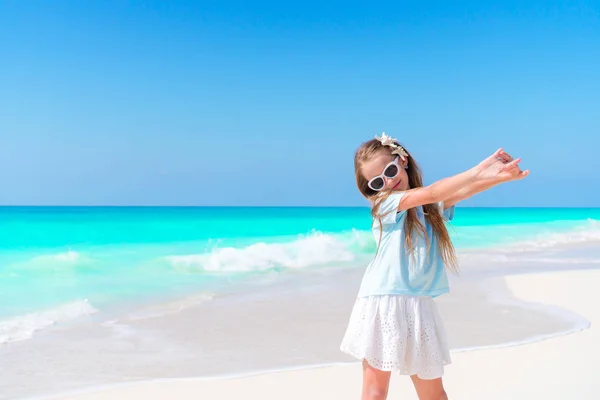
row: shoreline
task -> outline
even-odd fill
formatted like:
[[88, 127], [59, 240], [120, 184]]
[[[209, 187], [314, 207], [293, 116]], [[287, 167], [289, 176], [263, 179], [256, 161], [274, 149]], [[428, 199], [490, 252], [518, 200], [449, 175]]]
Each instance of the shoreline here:
[[[98, 394], [104, 391], [112, 391], [118, 389], [122, 389], [151, 384], [171, 384], [181, 382], [200, 382], [223, 381], [292, 372], [314, 370], [343, 366], [359, 365], [360, 361], [350, 361], [346, 362], [335, 362], [294, 366], [244, 372], [238, 373], [208, 376], [170, 378], [159, 378], [153, 379], [101, 385], [88, 388], [49, 395], [22, 398], [22, 400], [68, 400], [72, 397], [93, 394]], [[576, 327], [552, 334], [542, 335], [517, 341], [484, 346], [451, 349], [449, 353], [453, 354], [482, 351], [487, 350], [495, 350], [514, 347], [524, 346], [530, 344], [537, 343], [565, 336], [573, 335], [591, 328], [591, 323], [589, 320], [586, 325]]]
[[[162, 394], [184, 389], [186, 396], [180, 398], [192, 398], [208, 394], [220, 393], [221, 388], [233, 386], [251, 386], [254, 390], [258, 390], [275, 376], [296, 382], [302, 379], [313, 379], [322, 384], [319, 376], [326, 374], [334, 374], [345, 379], [360, 372], [360, 361], [316, 364], [259, 371], [247, 373], [208, 377], [198, 377], [155, 379], [98, 386], [51, 395], [32, 397], [27, 397], [26, 400], [88, 400], [119, 398], [135, 399], [148, 398], [164, 398], [151, 395], [158, 389]], [[571, 282], [580, 282], [581, 286], [594, 285], [590, 282], [600, 283], [600, 271], [554, 271], [529, 274], [507, 275], [506, 279], [511, 290], [517, 299], [535, 303], [539, 299], [531, 299], [541, 292], [551, 301], [549, 305], [579, 315], [588, 322], [586, 326], [571, 329], [543, 337], [531, 339], [516, 343], [508, 343], [476, 349], [452, 349], [453, 362], [447, 375], [453, 375], [455, 366], [469, 369], [465, 359], [472, 357], [479, 358], [483, 354], [504, 354], [508, 352], [519, 352], [528, 353], [530, 349], [542, 346], [550, 346], [559, 341], [573, 342], [586, 333], [589, 335], [592, 329], [590, 316], [564, 303], [565, 296], [561, 294], [554, 296], [558, 301], [552, 302], [552, 288], [541, 287], [528, 295], [530, 283], [536, 281], [553, 282], [555, 286], [561, 287], [561, 277], [567, 277]], [[459, 365], [458, 358], [463, 358]], [[341, 388], [332, 387], [334, 391]], [[214, 398], [229, 398], [227, 397], [210, 397]], [[280, 386], [285, 384], [272, 383]], [[277, 397], [265, 397], [269, 399]]]
[[[189, 297], [137, 307], [101, 311], [73, 323], [54, 325], [26, 340], [11, 342], [0, 347], [0, 367], [5, 373], [0, 376], [1, 398], [52, 399], [67, 395], [133, 385], [201, 379], [205, 381], [241, 379], [308, 369], [355, 365], [358, 361], [338, 350], [365, 268], [343, 268], [331, 267], [320, 270], [295, 270], [260, 275], [250, 281], [238, 282], [221, 293], [197, 293]], [[508, 283], [533, 276], [543, 280], [552, 274], [575, 273], [592, 276], [598, 272], [599, 249], [595, 247], [555, 246], [551, 254], [540, 258], [539, 249], [496, 257], [491, 251], [486, 257], [465, 257], [461, 262], [461, 275], [449, 274], [451, 292], [435, 299], [447, 329], [451, 353], [455, 355], [530, 345], [585, 330], [591, 324], [577, 310], [573, 311], [555, 302], [521, 298]]]
[[[290, 373], [309, 370], [324, 369], [356, 365], [361, 364], [356, 360], [343, 361], [315, 362], [305, 364], [289, 365], [282, 365], [271, 368], [262, 368], [230, 373], [217, 373], [213, 375], [203, 375], [142, 379], [88, 386], [52, 393], [21, 397], [27, 400], [48, 400], [77, 398], [107, 391], [129, 390], [146, 385], [175, 385], [179, 383], [222, 382], [233, 380], [248, 379], [275, 374]], [[525, 312], [524, 316], [528, 316], [525, 305], [535, 309], [540, 308], [545, 313], [549, 314], [558, 313], [561, 318], [569, 317], [570, 322], [566, 327], [550, 332], [527, 336], [521, 339], [504, 341], [496, 343], [468, 346], [459, 346], [451, 349], [451, 355], [477, 352], [526, 346], [532, 344], [550, 340], [584, 331], [590, 327], [590, 321], [582, 317], [577, 313], [552, 304], [540, 304], [529, 301], [525, 301], [515, 295], [510, 288], [507, 293], [492, 290], [492, 297], [486, 305], [507, 303]], [[527, 274], [519, 273], [506, 275], [499, 279], [508, 281], [529, 276], [537, 276], [542, 277], [550, 275], [565, 273], [564, 271], [540, 271], [533, 274]], [[590, 273], [600, 273], [600, 271], [585, 271], [578, 271], [583, 274]], [[474, 283], [467, 281], [464, 285], [470, 286]], [[496, 279], [494, 284], [499, 284]], [[257, 297], [261, 294], [253, 294]]]

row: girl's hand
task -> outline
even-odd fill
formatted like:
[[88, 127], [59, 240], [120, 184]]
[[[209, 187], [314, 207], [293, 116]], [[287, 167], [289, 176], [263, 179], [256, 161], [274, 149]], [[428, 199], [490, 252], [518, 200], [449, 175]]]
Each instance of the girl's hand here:
[[[522, 171], [521, 170], [518, 164], [516, 168], [512, 168], [506, 172], [510, 172], [511, 176], [512, 177], [508, 180], [518, 180], [522, 179], [528, 175], [529, 175], [530, 170]], [[501, 151], [499, 155], [499, 160], [500, 160], [505, 164], [507, 164], [513, 161], [513, 157], [511, 156], [507, 153], [503, 151]]]
[[512, 157], [501, 148], [484, 160], [476, 167], [477, 173], [477, 178], [480, 180], [491, 180], [499, 182], [506, 182], [508, 181], [522, 179], [529, 174], [529, 170], [525, 171], [521, 171], [518, 164], [521, 160], [520, 158], [513, 160]]

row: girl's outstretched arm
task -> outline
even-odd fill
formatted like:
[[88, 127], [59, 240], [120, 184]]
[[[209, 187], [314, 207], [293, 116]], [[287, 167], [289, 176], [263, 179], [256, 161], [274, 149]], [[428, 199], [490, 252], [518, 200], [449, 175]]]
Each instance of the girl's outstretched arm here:
[[490, 181], [486, 182], [479, 182], [471, 184], [466, 187], [459, 190], [452, 195], [448, 198], [443, 201], [444, 209], [448, 208], [455, 205], [461, 201], [465, 200], [477, 194], [487, 190], [503, 182], [499, 181]]
[[[492, 179], [488, 181], [483, 181], [470, 184], [454, 193], [448, 198], [444, 200], [444, 208], [448, 208], [477, 194], [496, 186], [501, 183], [522, 179], [529, 174], [529, 170], [525, 171], [521, 171], [518, 167], [509, 170], [512, 176], [508, 179]], [[497, 162], [506, 164], [514, 160], [508, 153], [502, 152], [499, 155]]]
[[449, 199], [455, 193], [471, 185], [481, 185], [485, 182], [496, 181], [507, 181], [512, 175], [512, 170], [518, 167], [520, 158], [507, 163], [497, 162], [503, 150], [499, 149], [493, 154], [481, 162], [476, 166], [462, 173], [446, 178], [440, 180], [428, 186], [407, 190], [405, 195], [401, 199], [398, 208], [399, 211], [405, 210], [425, 204], [436, 203]]

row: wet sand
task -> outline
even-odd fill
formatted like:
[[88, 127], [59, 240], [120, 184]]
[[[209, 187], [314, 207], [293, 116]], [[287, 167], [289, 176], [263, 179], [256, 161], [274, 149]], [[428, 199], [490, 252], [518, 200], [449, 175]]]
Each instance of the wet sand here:
[[[107, 315], [100, 313], [74, 325], [59, 326], [25, 341], [10, 343], [0, 348], [0, 383], [2, 399], [36, 397], [100, 386], [158, 379], [231, 376], [267, 371], [333, 363], [355, 363], [354, 359], [340, 352], [339, 347], [362, 274], [362, 268], [348, 269], [331, 269], [313, 273], [295, 272], [268, 276], [262, 280], [247, 284], [242, 291], [214, 296], [200, 293], [193, 300]], [[467, 255], [462, 262], [463, 271], [460, 277], [451, 277], [452, 293], [438, 297], [436, 301], [444, 319], [453, 352], [519, 344], [580, 330], [588, 327], [588, 321], [578, 314], [555, 305], [528, 301], [514, 297], [506, 284], [506, 274], [522, 273], [531, 270], [571, 269], [574, 265], [555, 263], [529, 264], [527, 268], [520, 267], [517, 260], [490, 261], [483, 267], [479, 258]], [[596, 267], [591, 257], [587, 262], [576, 263], [578, 268], [591, 269]], [[563, 254], [566, 260], [576, 257], [572, 251]]]

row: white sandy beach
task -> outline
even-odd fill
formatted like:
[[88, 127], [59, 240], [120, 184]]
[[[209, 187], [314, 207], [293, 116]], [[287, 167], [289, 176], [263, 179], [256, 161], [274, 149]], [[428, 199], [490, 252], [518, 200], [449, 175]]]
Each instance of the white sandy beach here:
[[[508, 286], [515, 296], [523, 300], [555, 305], [577, 313], [591, 322], [591, 328], [574, 333], [516, 346], [452, 353], [453, 363], [446, 370], [445, 383], [450, 399], [471, 399], [600, 399], [600, 381], [596, 377], [600, 362], [600, 333], [594, 323], [600, 319], [598, 292], [600, 285], [600, 270], [583, 270], [509, 276], [506, 278]], [[330, 366], [268, 373], [240, 378], [171, 380], [135, 383], [99, 389], [90, 389], [83, 392], [55, 397], [52, 399], [71, 400], [137, 399], [286, 399], [290, 400], [323, 399], [355, 399], [360, 397], [361, 369], [359, 362]], [[393, 376], [388, 399], [417, 399], [408, 378]]]

